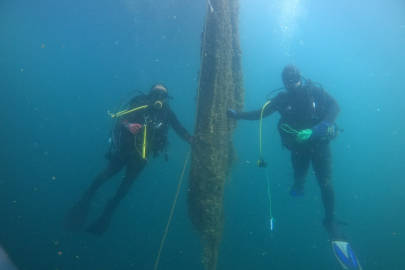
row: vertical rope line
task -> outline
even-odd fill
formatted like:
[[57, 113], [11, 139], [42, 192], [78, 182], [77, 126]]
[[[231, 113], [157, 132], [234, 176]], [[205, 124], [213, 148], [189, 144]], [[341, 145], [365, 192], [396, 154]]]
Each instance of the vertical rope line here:
[[[201, 84], [201, 80], [202, 68], [205, 51], [205, 44], [206, 28], [208, 13], [210, 4], [207, 0], [207, 10], [205, 18], [204, 27], [203, 43], [202, 47], [201, 56], [200, 70], [198, 83], [197, 96], [197, 101], [196, 109], [195, 122], [194, 131], [196, 127], [197, 118], [198, 114], [198, 106], [199, 96]], [[213, 12], [213, 11], [214, 10], [210, 11]]]
[[157, 259], [155, 265], [154, 270], [158, 269], [157, 268], [160, 257], [161, 252], [163, 247], [168, 230], [171, 220], [174, 210], [178, 196], [184, 174], [185, 169], [187, 164], [190, 153], [190, 151], [189, 151], [185, 162], [181, 176], [175, 198], [171, 211], [170, 215], [166, 228], [160, 247]]
[[[195, 131], [198, 113], [198, 105], [200, 90], [201, 85], [201, 81], [202, 67], [204, 58], [205, 50], [205, 42], [206, 30], [207, 18], [209, 13], [208, 12], [210, 9], [211, 4], [207, 0], [207, 10], [205, 18], [204, 27], [203, 44], [202, 48], [201, 57], [200, 71], [198, 83], [196, 107], [195, 122], [194, 129]], [[190, 153], [190, 151], [187, 156], [186, 161], [184, 165], [181, 177], [179, 183], [177, 191], [168, 222], [166, 228], [165, 233], [162, 240], [157, 259], [155, 265], [154, 270], [156, 270], [158, 265], [161, 253], [164, 243], [168, 230], [177, 199], [184, 173], [188, 160]], [[212, 6], [211, 8], [211, 12], [213, 12]]]

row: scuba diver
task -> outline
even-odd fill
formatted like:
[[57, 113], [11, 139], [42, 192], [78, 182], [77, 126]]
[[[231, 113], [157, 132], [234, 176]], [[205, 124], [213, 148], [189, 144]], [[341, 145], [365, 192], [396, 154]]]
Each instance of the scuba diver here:
[[[282, 146], [291, 152], [291, 158], [294, 175], [294, 182], [290, 191], [291, 196], [303, 196], [305, 179], [311, 162], [320, 188], [325, 212], [323, 223], [330, 236], [334, 253], [337, 259], [345, 269], [362, 269], [347, 239], [341, 232], [337, 225], [334, 217], [335, 199], [332, 183], [332, 157], [329, 142], [337, 137], [338, 130], [335, 121], [340, 111], [340, 107], [336, 100], [317, 83], [304, 79], [295, 65], [287, 65], [282, 72], [282, 81], [287, 91], [282, 92], [265, 104], [263, 108], [256, 111], [244, 112], [237, 112], [231, 109], [226, 110], [228, 118], [250, 120], [259, 120], [277, 111], [281, 117], [278, 124], [278, 130], [281, 137]], [[259, 168], [268, 166], [261, 157], [258, 162]], [[305, 82], [303, 86], [303, 78]]]
[[155, 158], [166, 148], [166, 154], [165, 158], [167, 162], [167, 147], [169, 143], [167, 137], [169, 126], [184, 140], [192, 146], [193, 138], [180, 123], [168, 104], [169, 96], [166, 86], [160, 83], [153, 85], [147, 95], [143, 94], [133, 98], [129, 103], [128, 109], [111, 116], [117, 119], [113, 134], [112, 144], [116, 151], [111, 150], [105, 155], [109, 162], [106, 168], [96, 177], [91, 185], [68, 213], [63, 223], [66, 230], [73, 231], [77, 231], [83, 228], [86, 222], [91, 201], [97, 189], [123, 169], [127, 167], [121, 183], [113, 198], [109, 200], [104, 210], [99, 218], [84, 231], [90, 234], [101, 235], [106, 230], [119, 203], [124, 197], [130, 189], [135, 180], [140, 174], [148, 162], [150, 152]]

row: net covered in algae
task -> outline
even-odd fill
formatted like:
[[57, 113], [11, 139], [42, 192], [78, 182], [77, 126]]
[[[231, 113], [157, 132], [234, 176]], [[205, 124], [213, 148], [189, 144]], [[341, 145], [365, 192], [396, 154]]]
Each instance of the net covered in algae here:
[[202, 260], [207, 270], [216, 269], [220, 244], [223, 232], [224, 219], [223, 206], [223, 197], [225, 182], [229, 175], [235, 152], [232, 141], [233, 132], [236, 126], [236, 121], [226, 118], [226, 108], [232, 108], [238, 111], [243, 111], [244, 96], [243, 77], [241, 63], [241, 52], [239, 40], [238, 20], [239, 6], [238, 0], [211, 0], [207, 11], [204, 29], [202, 36], [201, 65], [197, 103], [196, 125], [195, 129], [191, 165], [189, 176], [188, 205], [189, 216], [201, 239], [204, 247]]

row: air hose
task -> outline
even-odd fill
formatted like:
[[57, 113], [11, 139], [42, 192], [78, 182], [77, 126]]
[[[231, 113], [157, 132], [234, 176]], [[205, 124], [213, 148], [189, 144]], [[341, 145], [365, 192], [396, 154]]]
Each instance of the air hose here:
[[[271, 101], [268, 101], [263, 107], [261, 111], [260, 120], [259, 142], [260, 146], [260, 158], [257, 163], [259, 167], [267, 167], [267, 164], [262, 157], [262, 132], [262, 126], [263, 112], [265, 108]], [[270, 180], [268, 174], [268, 168], [266, 168], [266, 175], [268, 186], [269, 205], [270, 223], [270, 230], [273, 230], [273, 222], [275, 221], [272, 215], [272, 205], [270, 189]]]

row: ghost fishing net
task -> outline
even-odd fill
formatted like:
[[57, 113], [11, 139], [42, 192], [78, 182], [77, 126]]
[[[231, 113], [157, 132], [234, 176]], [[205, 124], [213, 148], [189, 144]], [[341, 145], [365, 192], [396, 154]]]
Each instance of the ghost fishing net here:
[[224, 217], [223, 208], [223, 197], [225, 182], [230, 173], [231, 165], [235, 155], [232, 139], [233, 132], [236, 126], [235, 121], [226, 117], [226, 108], [233, 108], [239, 111], [243, 110], [244, 97], [243, 78], [241, 63], [241, 52], [239, 40], [238, 21], [239, 4], [237, 0], [211, 0], [208, 6], [202, 39], [201, 64], [197, 104], [196, 123], [189, 180], [188, 199], [188, 211], [192, 222], [203, 243], [203, 262], [207, 270], [215, 270], [217, 265], [219, 248], [223, 232]]

